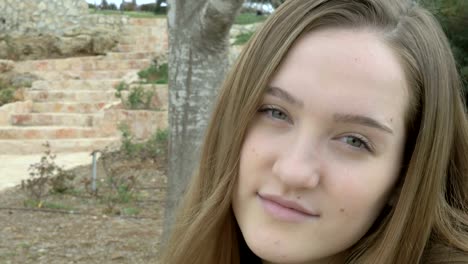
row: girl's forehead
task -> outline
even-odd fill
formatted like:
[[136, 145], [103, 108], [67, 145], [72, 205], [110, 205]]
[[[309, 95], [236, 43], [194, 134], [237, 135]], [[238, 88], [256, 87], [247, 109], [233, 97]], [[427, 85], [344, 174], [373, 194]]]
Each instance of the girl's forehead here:
[[404, 71], [393, 51], [374, 33], [362, 30], [329, 29], [310, 33], [297, 40], [271, 80], [270, 86], [280, 88], [307, 105], [323, 110], [345, 113], [362, 114], [373, 112], [377, 115], [390, 116], [394, 119], [403, 119], [404, 111], [409, 103], [408, 89]]
[[327, 28], [310, 32], [297, 39], [286, 55], [281, 66], [286, 64], [288, 67], [293, 66], [287, 60], [294, 60], [294, 64], [298, 67], [304, 66], [299, 62], [320, 64], [327, 66], [324, 62], [334, 62], [335, 72], [350, 76], [360, 74], [375, 76], [381, 79], [402, 79], [404, 82], [405, 76], [403, 68], [399, 61], [395, 50], [385, 43], [384, 39], [375, 31], [365, 28], [360, 29], [332, 28]]

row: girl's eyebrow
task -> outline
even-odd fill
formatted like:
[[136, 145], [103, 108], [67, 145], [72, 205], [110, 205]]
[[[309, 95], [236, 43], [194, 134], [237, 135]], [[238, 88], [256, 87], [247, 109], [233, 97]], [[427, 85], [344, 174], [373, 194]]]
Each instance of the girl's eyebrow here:
[[293, 105], [297, 106], [300, 108], [302, 108], [304, 104], [302, 101], [296, 98], [286, 91], [278, 87], [272, 86], [268, 86], [266, 92], [266, 94], [274, 96], [284, 100], [289, 103]]
[[334, 117], [335, 122], [353, 123], [355, 124], [362, 125], [374, 128], [381, 130], [390, 134], [393, 134], [393, 130], [388, 126], [376, 120], [366, 116], [349, 114], [335, 114]]
[[[334, 114], [334, 122], [352, 123], [378, 129], [393, 135], [393, 130], [389, 126], [382, 123], [370, 117], [365, 116], [361, 115], [347, 114]], [[265, 94], [277, 97], [285, 101], [302, 109], [304, 104], [300, 99], [296, 98], [286, 91], [278, 87], [272, 86], [268, 86]]]

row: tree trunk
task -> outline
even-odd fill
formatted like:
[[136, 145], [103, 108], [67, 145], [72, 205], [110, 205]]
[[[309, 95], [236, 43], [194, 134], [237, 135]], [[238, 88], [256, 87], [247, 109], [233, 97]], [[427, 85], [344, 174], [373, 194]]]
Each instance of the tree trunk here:
[[229, 46], [228, 42], [229, 32], [235, 17], [242, 4], [243, 0], [169, 0], [168, 24], [169, 30], [169, 125], [170, 129], [169, 144], [169, 157], [168, 188], [164, 229], [164, 238], [167, 238], [171, 226], [174, 220], [174, 213], [197, 164], [200, 146], [217, 91], [227, 71]]

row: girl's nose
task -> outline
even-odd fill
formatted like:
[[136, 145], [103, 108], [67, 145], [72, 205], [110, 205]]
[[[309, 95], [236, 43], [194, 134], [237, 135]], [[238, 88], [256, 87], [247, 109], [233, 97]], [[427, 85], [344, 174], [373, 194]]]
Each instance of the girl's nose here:
[[277, 177], [287, 186], [293, 188], [315, 188], [320, 182], [320, 161], [317, 148], [312, 146], [311, 142], [302, 142], [296, 141], [295, 143], [290, 145], [290, 147], [279, 154], [273, 165], [273, 174]]

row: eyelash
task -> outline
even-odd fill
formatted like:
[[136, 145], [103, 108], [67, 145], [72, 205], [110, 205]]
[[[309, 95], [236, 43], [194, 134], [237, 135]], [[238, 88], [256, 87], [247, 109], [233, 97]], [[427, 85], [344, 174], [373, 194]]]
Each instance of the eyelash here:
[[[271, 105], [265, 105], [261, 107], [260, 108], [258, 111], [259, 113], [266, 114], [270, 118], [285, 121], [292, 122], [287, 113], [281, 109], [275, 106]], [[281, 114], [285, 116], [285, 119], [280, 119], [273, 116], [273, 111], [277, 111]]]
[[353, 138], [358, 140], [363, 146], [363, 148], [353, 146], [350, 144], [348, 144], [350, 147], [358, 149], [364, 149], [370, 152], [370, 153], [374, 153], [374, 151], [372, 145], [368, 139], [361, 135], [354, 134], [352, 135], [348, 135], [341, 138]]
[[[286, 121], [290, 123], [292, 123], [292, 121], [289, 117], [287, 113], [281, 109], [273, 105], [265, 105], [261, 107], [260, 107], [258, 111], [258, 112], [262, 114], [266, 114], [268, 118], [270, 118], [281, 121]], [[353, 135], [347, 135], [340, 138], [353, 138], [358, 140], [363, 146], [362, 148], [353, 146], [350, 144], [345, 143], [350, 147], [356, 149], [363, 149], [371, 153], [375, 153], [371, 143], [368, 139], [361, 135], [355, 134], [351, 134]], [[274, 117], [272, 113], [273, 111], [277, 111], [281, 114], [285, 116], [285, 119], [282, 119]]]

